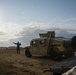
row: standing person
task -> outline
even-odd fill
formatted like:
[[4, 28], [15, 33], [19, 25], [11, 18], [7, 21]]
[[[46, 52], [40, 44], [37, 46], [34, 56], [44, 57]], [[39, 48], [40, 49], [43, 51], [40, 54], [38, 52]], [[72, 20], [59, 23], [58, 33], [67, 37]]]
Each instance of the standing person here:
[[20, 54], [20, 47], [21, 43], [18, 42], [20, 41], [16, 42], [18, 43], [12, 42], [17, 45], [17, 54]]

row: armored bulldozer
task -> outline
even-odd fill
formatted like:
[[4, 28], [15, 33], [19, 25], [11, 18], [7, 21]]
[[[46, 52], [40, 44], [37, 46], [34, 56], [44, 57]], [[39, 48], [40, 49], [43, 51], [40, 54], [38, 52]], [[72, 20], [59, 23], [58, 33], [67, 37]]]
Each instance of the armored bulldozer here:
[[28, 56], [26, 55], [31, 56], [27, 53], [29, 50], [32, 55], [33, 55], [33, 54], [46, 56], [50, 56], [51, 59], [56, 60], [57, 60], [63, 57], [68, 57], [72, 55], [75, 51], [76, 49], [75, 48], [76, 46], [74, 45], [76, 38], [76, 37], [74, 37], [70, 39], [69, 39], [62, 37], [55, 37], [55, 31], [49, 31], [46, 33], [41, 33], [39, 34], [40, 38], [36, 39], [32, 39], [30, 43], [30, 46], [29, 46], [27, 51], [27, 47], [25, 47], [26, 51], [25, 49], [25, 55]]

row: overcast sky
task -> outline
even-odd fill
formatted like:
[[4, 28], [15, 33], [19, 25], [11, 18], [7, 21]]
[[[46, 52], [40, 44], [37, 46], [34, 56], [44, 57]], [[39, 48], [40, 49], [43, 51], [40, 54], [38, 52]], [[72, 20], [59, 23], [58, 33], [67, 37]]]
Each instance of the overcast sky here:
[[39, 37], [38, 34], [40, 33], [49, 31], [54, 30], [56, 31], [56, 36], [72, 37], [73, 36], [76, 34], [76, 0], [0, 0], [0, 46], [14, 46], [13, 41], [15, 42], [19, 41], [23, 44], [21, 45], [24, 46], [29, 45], [29, 43], [33, 38], [37, 38]]

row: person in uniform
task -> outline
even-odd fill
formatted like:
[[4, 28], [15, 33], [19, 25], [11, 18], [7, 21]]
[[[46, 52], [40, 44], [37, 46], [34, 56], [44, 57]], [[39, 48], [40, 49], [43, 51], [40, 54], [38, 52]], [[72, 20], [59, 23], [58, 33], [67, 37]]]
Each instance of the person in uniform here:
[[15, 50], [17, 50], [17, 54], [20, 54], [20, 47], [21, 43], [18, 42], [20, 41], [16, 42], [18, 43], [12, 42], [17, 45], [17, 49]]

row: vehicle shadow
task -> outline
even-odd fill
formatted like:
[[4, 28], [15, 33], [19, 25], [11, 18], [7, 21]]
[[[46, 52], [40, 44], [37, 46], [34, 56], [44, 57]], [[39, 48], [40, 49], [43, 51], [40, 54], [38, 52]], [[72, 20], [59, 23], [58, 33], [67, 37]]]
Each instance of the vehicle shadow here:
[[36, 56], [38, 55], [30, 57], [33, 59], [44, 61], [42, 60], [48, 61], [46, 60], [51, 61], [59, 62], [64, 60], [64, 58], [58, 59], [60, 60], [54, 60], [50, 58], [52, 57], [48, 56]]

